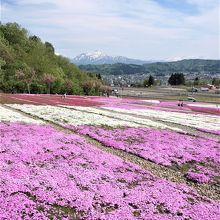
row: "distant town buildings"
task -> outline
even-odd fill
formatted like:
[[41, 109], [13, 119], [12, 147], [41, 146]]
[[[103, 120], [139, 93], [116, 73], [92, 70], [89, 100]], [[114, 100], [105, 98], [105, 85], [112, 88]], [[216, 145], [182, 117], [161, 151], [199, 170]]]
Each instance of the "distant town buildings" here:
[[[135, 74], [117, 75], [102, 75], [103, 80], [105, 80], [109, 85], [114, 86], [126, 86], [126, 87], [142, 85], [144, 80], [146, 80], [151, 75], [155, 77], [155, 81], [156, 80], [158, 85], [168, 85], [168, 80], [170, 76], [172, 73], [161, 76], [162, 75], [157, 75], [154, 73], [142, 74], [144, 73], [133, 73]], [[214, 74], [210, 74], [198, 72], [193, 72], [191, 73], [183, 73], [187, 81], [194, 81], [194, 79], [198, 76], [200, 81], [205, 80], [209, 81], [216, 77], [216, 78], [220, 78], [220, 74], [218, 73]]]

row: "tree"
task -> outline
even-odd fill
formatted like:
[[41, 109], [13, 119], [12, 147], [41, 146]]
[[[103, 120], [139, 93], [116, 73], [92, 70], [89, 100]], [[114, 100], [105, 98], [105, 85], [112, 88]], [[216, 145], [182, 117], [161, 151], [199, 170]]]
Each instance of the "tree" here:
[[55, 52], [55, 50], [52, 44], [48, 42], [45, 42], [45, 45], [48, 52], [53, 53]]
[[6, 63], [3, 59], [2, 60], [0, 56], [0, 73], [2, 73], [2, 68]]
[[155, 81], [154, 82], [154, 77], [150, 75], [149, 78], [148, 82], [148, 86], [150, 86], [154, 85]]
[[148, 86], [148, 79], [145, 79], [143, 83], [143, 86], [146, 87]]
[[46, 85], [48, 89], [49, 94], [50, 94], [51, 88], [52, 83], [55, 81], [55, 77], [51, 74], [45, 73], [43, 79], [43, 81]]
[[65, 90], [68, 94], [72, 93], [73, 83], [71, 80], [67, 79], [64, 81], [64, 86]]
[[10, 47], [8, 42], [1, 36], [0, 37], [0, 59], [5, 61], [8, 62], [6, 61], [10, 62], [13, 62], [13, 55]]
[[98, 95], [101, 87], [101, 83], [99, 81], [95, 80], [90, 80], [86, 81], [83, 85], [84, 93], [87, 95]]
[[183, 73], [173, 73], [175, 74], [171, 74], [170, 78], [168, 79], [168, 83], [171, 85], [180, 85], [185, 84], [185, 78]]
[[36, 76], [36, 73], [34, 69], [29, 67], [30, 66], [24, 65], [23, 69], [20, 69], [16, 71], [16, 78], [21, 81], [25, 83], [27, 88], [28, 93], [30, 94], [31, 92], [30, 86], [33, 82]]
[[36, 42], [41, 42], [40, 38], [38, 36], [34, 35], [32, 36], [30, 36], [29, 39]]
[[194, 80], [194, 86], [199, 85], [199, 78], [197, 76]]
[[97, 76], [96, 77], [100, 80], [102, 80], [101, 74], [99, 73], [95, 75]]
[[212, 80], [212, 84], [216, 86], [219, 86], [220, 84], [220, 79], [216, 78], [213, 78]]
[[24, 30], [26, 29], [20, 27], [17, 23], [8, 23], [4, 25], [1, 25], [0, 23], [0, 33], [1, 31], [4, 38], [5, 39], [13, 45], [18, 44], [23, 46], [27, 43], [28, 39], [26, 36], [27, 34], [27, 30]]

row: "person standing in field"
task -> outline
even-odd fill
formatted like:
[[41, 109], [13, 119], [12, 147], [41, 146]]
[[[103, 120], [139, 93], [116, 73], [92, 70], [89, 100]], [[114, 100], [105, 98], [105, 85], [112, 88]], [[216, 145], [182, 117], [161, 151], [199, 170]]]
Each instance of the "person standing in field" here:
[[61, 97], [62, 99], [66, 99], [66, 93], [64, 93]]

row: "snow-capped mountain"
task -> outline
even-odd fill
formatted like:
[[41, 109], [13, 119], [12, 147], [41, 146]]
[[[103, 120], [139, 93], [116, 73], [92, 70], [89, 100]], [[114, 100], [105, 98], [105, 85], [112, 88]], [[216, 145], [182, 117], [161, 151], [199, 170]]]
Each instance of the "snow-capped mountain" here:
[[100, 51], [93, 51], [95, 52], [87, 53], [83, 53], [75, 57], [72, 61], [74, 64], [79, 65], [96, 64], [94, 65], [103, 64], [113, 64], [117, 63], [132, 64], [136, 64], [140, 65], [145, 63], [149, 63], [149, 61], [145, 61], [136, 59], [133, 59], [121, 56], [110, 56]]

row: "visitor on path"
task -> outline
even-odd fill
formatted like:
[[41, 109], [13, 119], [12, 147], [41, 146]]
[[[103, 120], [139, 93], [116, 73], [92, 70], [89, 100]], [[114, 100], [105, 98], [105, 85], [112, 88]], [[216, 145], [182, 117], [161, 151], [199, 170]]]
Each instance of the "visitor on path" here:
[[183, 100], [179, 100], [178, 106], [183, 107]]
[[66, 93], [64, 93], [61, 97], [62, 99], [66, 99]]

